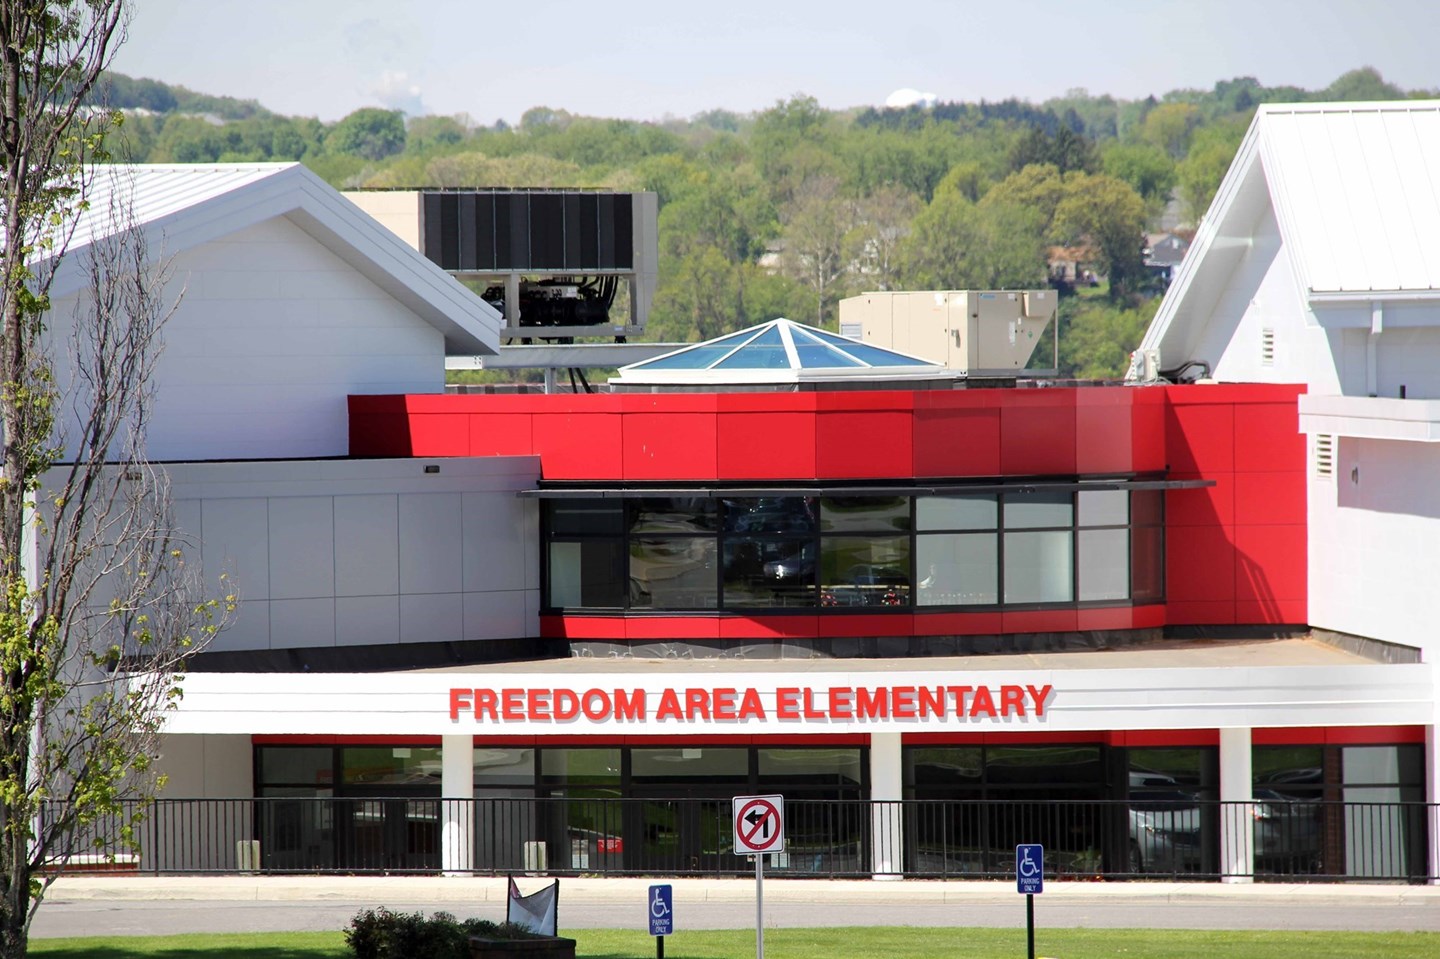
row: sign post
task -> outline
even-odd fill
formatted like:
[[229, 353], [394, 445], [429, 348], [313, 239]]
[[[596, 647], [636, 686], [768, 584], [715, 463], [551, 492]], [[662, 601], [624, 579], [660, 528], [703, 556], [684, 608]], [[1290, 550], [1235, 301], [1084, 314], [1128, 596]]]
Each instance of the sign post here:
[[763, 796], [741, 796], [733, 798], [734, 828], [734, 849], [737, 855], [753, 855], [755, 859], [757, 919], [756, 939], [757, 959], [764, 959], [763, 934], [763, 855], [783, 852], [784, 845], [783, 797], [778, 795]]
[[650, 886], [647, 900], [650, 935], [656, 937], [656, 959], [664, 959], [664, 937], [674, 933], [673, 916], [673, 889], [670, 884]]
[[1043, 846], [1039, 844], [1022, 844], [1016, 846], [1016, 874], [1017, 892], [1026, 895], [1028, 958], [1035, 959], [1034, 931], [1034, 895], [1043, 893]]

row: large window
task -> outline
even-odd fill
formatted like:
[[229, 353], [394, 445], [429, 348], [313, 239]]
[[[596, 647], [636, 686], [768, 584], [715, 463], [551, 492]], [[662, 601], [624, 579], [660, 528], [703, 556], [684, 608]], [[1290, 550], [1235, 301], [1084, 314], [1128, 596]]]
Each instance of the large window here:
[[1149, 603], [1163, 600], [1163, 494], [1153, 490], [1087, 489], [1083, 483], [1074, 489], [1037, 489], [933, 495], [718, 496], [546, 499], [546, 608], [643, 611], [770, 610], [867, 610]]

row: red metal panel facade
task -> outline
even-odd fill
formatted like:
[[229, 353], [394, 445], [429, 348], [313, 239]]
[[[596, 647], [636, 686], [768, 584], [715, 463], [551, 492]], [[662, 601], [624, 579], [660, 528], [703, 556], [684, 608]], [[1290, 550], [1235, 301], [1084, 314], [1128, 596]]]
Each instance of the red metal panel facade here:
[[541, 634], [548, 637], [666, 639], [765, 639], [813, 636], [919, 636], [1137, 628], [1193, 624], [1297, 624], [1306, 622], [1305, 444], [1298, 430], [1297, 387], [1265, 385], [1189, 385], [1185, 386], [806, 393], [459, 396], [357, 396], [350, 399], [352, 454], [359, 456], [539, 455], [544, 479], [596, 482], [754, 482], [1106, 476], [1164, 472], [1169, 478], [1211, 480], [1210, 488], [1168, 491], [1166, 498], [1166, 604], [1156, 606], [842, 616], [543, 616]]

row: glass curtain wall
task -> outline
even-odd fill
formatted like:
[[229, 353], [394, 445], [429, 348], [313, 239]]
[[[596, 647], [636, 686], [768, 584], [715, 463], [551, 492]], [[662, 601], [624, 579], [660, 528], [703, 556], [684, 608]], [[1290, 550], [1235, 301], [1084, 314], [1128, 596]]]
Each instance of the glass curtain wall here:
[[545, 501], [546, 608], [655, 611], [830, 609], [882, 611], [892, 609], [1145, 603], [1163, 600], [1163, 497], [1159, 491], [1081, 490], [1073, 491], [1018, 490], [1014, 492], [919, 496], [655, 497]]

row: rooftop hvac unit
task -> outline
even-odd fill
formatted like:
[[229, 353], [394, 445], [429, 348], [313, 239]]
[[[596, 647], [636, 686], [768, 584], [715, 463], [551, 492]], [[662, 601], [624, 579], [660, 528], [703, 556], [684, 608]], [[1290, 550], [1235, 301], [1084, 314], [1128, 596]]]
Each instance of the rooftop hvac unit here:
[[[575, 190], [479, 190], [361, 191], [345, 195], [443, 269], [482, 288], [484, 298], [506, 316], [502, 336], [556, 340], [600, 336], [625, 337], [642, 333], [658, 279], [657, 200], [655, 193], [617, 193]], [[617, 319], [610, 314], [622, 283], [628, 288], [629, 316]]]
[[1053, 358], [1050, 369], [1026, 369], [1037, 347], [1050, 335], [1052, 348], [1058, 295], [1052, 290], [1020, 291], [907, 291], [867, 293], [840, 301], [839, 318], [841, 331], [858, 331], [862, 341], [929, 360], [964, 373], [970, 378], [1014, 378], [1024, 369], [1028, 375], [1054, 375]]

